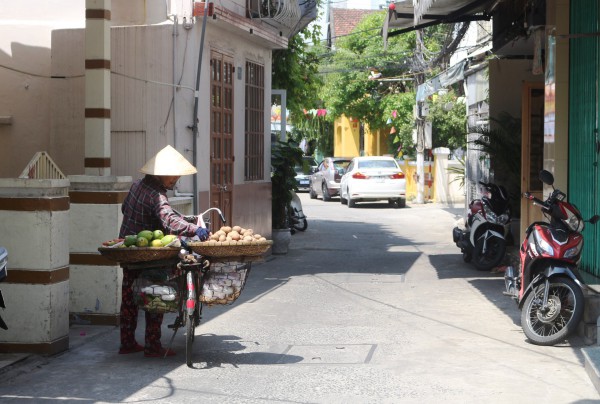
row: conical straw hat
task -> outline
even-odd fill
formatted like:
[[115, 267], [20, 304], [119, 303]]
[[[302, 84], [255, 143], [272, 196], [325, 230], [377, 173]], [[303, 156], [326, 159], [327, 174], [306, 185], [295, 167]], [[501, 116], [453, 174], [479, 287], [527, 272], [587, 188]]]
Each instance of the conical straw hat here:
[[186, 158], [171, 146], [168, 145], [160, 151], [141, 168], [140, 172], [153, 175], [162, 176], [179, 176], [193, 174], [197, 173], [196, 168], [185, 159]]

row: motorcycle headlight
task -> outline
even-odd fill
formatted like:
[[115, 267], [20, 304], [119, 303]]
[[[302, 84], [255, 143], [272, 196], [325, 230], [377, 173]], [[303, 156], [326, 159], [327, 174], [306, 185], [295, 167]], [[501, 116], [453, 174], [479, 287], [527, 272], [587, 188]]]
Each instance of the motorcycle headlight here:
[[498, 217], [498, 222], [501, 224], [506, 224], [509, 220], [509, 215], [507, 214], [503, 214]]
[[496, 214], [486, 205], [484, 205], [484, 209], [487, 221], [491, 222], [492, 223], [496, 223], [498, 222], [498, 218]]
[[547, 241], [540, 237], [536, 236], [537, 244], [540, 250], [541, 249], [545, 254], [553, 256], [554, 252], [553, 248]]
[[564, 257], [568, 259], [576, 257], [579, 253], [583, 244], [584, 243], [580, 243], [578, 246], [571, 248], [565, 252]]

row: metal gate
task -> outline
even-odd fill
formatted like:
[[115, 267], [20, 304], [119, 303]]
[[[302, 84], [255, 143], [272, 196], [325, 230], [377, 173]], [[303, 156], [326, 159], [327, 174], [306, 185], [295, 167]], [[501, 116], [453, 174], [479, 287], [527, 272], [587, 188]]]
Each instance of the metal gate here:
[[[581, 0], [576, 2], [571, 2], [570, 51], [569, 112], [569, 200], [578, 206], [585, 219], [600, 212], [600, 203], [598, 181], [598, 156], [600, 145], [598, 134], [598, 120], [599, 40], [599, 6], [597, 0]], [[583, 233], [586, 240], [581, 262], [581, 269], [600, 277], [600, 255], [598, 251], [600, 244], [600, 225], [588, 225]]]

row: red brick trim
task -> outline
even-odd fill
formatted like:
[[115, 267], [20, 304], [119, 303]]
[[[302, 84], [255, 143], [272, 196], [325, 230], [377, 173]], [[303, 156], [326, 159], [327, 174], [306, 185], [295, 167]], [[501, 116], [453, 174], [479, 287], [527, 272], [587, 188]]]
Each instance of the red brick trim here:
[[69, 280], [70, 271], [68, 266], [51, 270], [41, 270], [17, 269], [9, 268], [5, 281], [6, 283], [21, 284], [48, 285], [59, 283]]
[[[0, 352], [7, 353], [32, 353], [44, 355], [53, 355], [68, 350], [69, 346], [69, 337], [67, 335], [52, 342], [28, 343], [0, 343]], [[9, 323], [9, 329], [11, 326]]]
[[110, 168], [111, 166], [111, 159], [109, 158], [85, 158], [84, 163], [84, 167], [89, 168]]
[[98, 253], [70, 253], [69, 257], [70, 259], [70, 265], [78, 265], [101, 266], [114, 266], [118, 265], [117, 263], [108, 259], [102, 255]]
[[128, 193], [128, 191], [114, 192], [103, 192], [91, 191], [87, 192], [81, 191], [73, 191], [69, 193], [72, 204], [121, 204], [124, 200]]
[[120, 314], [94, 314], [85, 312], [81, 313], [77, 313], [71, 312], [70, 317], [71, 323], [76, 319], [80, 321], [83, 320], [87, 322], [88, 320], [91, 325], [99, 325], [118, 326], [120, 323]]
[[111, 116], [111, 111], [110, 109], [98, 108], [85, 108], [85, 118], [110, 118]]
[[105, 69], [110, 70], [111, 66], [111, 62], [110, 60], [100, 59], [86, 59], [85, 62], [85, 69]]
[[111, 20], [111, 12], [110, 10], [98, 9], [86, 9], [86, 19], [100, 19]]
[[69, 197], [57, 197], [55, 198], [0, 198], [0, 211], [62, 211], [69, 210], [70, 206]]

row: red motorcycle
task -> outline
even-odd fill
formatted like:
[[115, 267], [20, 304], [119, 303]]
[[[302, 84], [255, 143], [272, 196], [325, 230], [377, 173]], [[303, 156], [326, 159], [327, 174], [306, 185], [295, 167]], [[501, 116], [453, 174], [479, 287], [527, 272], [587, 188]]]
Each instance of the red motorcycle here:
[[[544, 202], [527, 192], [523, 196], [539, 207], [550, 222], [535, 222], [530, 224], [526, 231], [524, 240], [520, 248], [520, 269], [519, 273], [510, 265], [505, 272], [505, 295], [513, 297], [521, 310], [521, 326], [527, 338], [534, 344], [548, 346], [562, 341], [574, 331], [582, 318], [584, 310], [584, 295], [583, 291], [586, 287], [577, 269], [583, 246], [583, 237], [584, 221], [580, 212], [575, 205], [566, 201], [566, 194], [553, 187], [552, 192]], [[541, 170], [540, 179], [543, 183], [552, 186], [555, 178], [549, 171]], [[597, 214], [587, 221], [594, 225], [600, 218]]]

